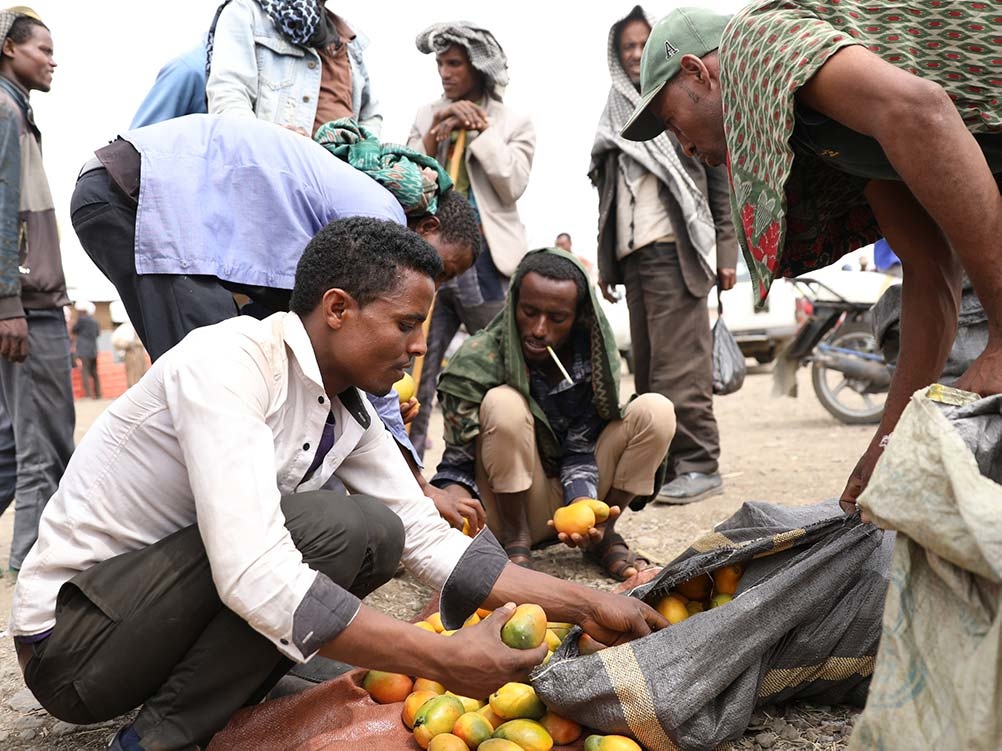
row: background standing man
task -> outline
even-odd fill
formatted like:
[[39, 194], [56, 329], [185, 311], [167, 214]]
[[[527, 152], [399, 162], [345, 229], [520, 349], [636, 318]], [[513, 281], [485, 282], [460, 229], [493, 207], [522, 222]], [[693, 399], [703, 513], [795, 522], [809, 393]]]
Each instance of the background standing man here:
[[56, 488], [72, 452], [75, 417], [70, 374], [70, 348], [63, 307], [68, 304], [53, 203], [42, 162], [41, 139], [29, 101], [30, 90], [49, 91], [54, 70], [53, 43], [48, 27], [23, 9], [0, 11], [0, 33], [3, 39], [0, 60], [0, 270], [0, 404], [11, 420], [16, 461], [15, 519], [9, 566], [16, 571], [34, 542], [42, 509]]
[[418, 400], [428, 408], [419, 413], [410, 426], [410, 437], [418, 452], [423, 454], [437, 378], [445, 351], [461, 324], [471, 336], [486, 326], [503, 307], [509, 278], [528, 249], [527, 236], [515, 204], [527, 187], [535, 148], [535, 132], [530, 119], [512, 112], [502, 101], [508, 81], [507, 58], [491, 32], [460, 21], [432, 25], [417, 36], [416, 44], [421, 53], [435, 54], [443, 89], [442, 98], [418, 110], [407, 145], [436, 157], [452, 176], [458, 192], [467, 197], [478, 213], [484, 245], [473, 268], [439, 290], [430, 324], [427, 353], [420, 376]]
[[78, 317], [72, 328], [73, 355], [79, 360], [81, 369], [82, 383], [85, 397], [101, 399], [101, 389], [97, 366], [97, 341], [100, 334], [100, 325], [92, 315], [94, 311], [94, 304], [88, 301], [77, 303]]
[[625, 140], [619, 134], [640, 99], [640, 60], [652, 25], [638, 5], [628, 15], [613, 25], [608, 36], [608, 58], [612, 87], [594, 139], [590, 175], [600, 194], [598, 259], [600, 288], [607, 301], [617, 302], [613, 289], [618, 282], [626, 285], [637, 393], [663, 393], [675, 406], [677, 429], [669, 451], [669, 480], [656, 500], [668, 503], [689, 503], [723, 491], [718, 468], [719, 434], [712, 407], [711, 336], [705, 297], [717, 280], [722, 291], [734, 287], [737, 245], [731, 220], [726, 173], [722, 167], [711, 168], [680, 152], [667, 134], [641, 144]]

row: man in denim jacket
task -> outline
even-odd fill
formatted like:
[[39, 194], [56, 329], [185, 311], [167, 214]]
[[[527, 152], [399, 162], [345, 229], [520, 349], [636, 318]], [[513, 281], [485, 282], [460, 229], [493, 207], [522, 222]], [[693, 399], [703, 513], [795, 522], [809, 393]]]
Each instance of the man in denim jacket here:
[[294, 3], [287, 0], [232, 0], [220, 8], [209, 42], [211, 62], [207, 84], [208, 111], [213, 114], [241, 114], [269, 121], [312, 136], [322, 123], [350, 116], [378, 135], [382, 124], [362, 56], [369, 41], [318, 1], [315, 8], [310, 2]]

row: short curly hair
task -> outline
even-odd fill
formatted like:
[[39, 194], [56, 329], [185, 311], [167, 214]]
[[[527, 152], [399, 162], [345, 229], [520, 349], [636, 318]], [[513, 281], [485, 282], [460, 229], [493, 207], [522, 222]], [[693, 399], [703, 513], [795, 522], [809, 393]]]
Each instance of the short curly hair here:
[[333, 221], [321, 230], [308, 244], [297, 266], [289, 310], [300, 315], [311, 313], [320, 303], [327, 290], [334, 288], [342, 289], [353, 297], [359, 306], [363, 307], [398, 286], [403, 270], [413, 270], [434, 280], [443, 271], [443, 264], [435, 250], [416, 233], [393, 222], [367, 217], [353, 217]]
[[436, 216], [440, 219], [442, 237], [446, 242], [470, 247], [475, 261], [481, 252], [482, 244], [482, 237], [480, 223], [473, 207], [468, 200], [454, 189], [450, 189], [439, 198]]
[[522, 281], [527, 274], [533, 272], [550, 279], [558, 281], [573, 281], [577, 289], [577, 297], [576, 301], [579, 312], [589, 295], [589, 282], [579, 267], [565, 257], [555, 254], [536, 250], [527, 254], [519, 264], [514, 273], [511, 287], [517, 300]]
[[25, 15], [19, 15], [12, 24], [5, 38], [10, 40], [15, 44], [22, 44], [31, 39], [34, 33], [33, 29], [37, 26], [48, 30], [48, 27], [41, 21], [33, 16]]

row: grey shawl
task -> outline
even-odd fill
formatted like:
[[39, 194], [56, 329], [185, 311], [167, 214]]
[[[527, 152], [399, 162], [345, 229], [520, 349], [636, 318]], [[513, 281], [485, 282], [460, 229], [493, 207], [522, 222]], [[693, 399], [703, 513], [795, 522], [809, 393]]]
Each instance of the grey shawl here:
[[[615, 39], [616, 25], [612, 26], [608, 35], [607, 46], [608, 65], [612, 82], [606, 105], [600, 118], [592, 148], [590, 173], [600, 165], [604, 154], [611, 150], [616, 150], [635, 160], [667, 186], [680, 207], [685, 218], [690, 241], [712, 275], [716, 276], [716, 229], [707, 199], [685, 170], [675, 149], [674, 143], [666, 132], [651, 140], [640, 142], [628, 141], [619, 134], [642, 97], [619, 62]], [[649, 25], [653, 27], [656, 20], [644, 13]]]
[[492, 98], [498, 101], [502, 101], [505, 89], [509, 81], [507, 59], [503, 49], [491, 32], [466, 21], [449, 22], [433, 24], [420, 33], [415, 40], [418, 50], [425, 54], [435, 53], [440, 54], [454, 45], [464, 47], [474, 68], [485, 76], [487, 93]]

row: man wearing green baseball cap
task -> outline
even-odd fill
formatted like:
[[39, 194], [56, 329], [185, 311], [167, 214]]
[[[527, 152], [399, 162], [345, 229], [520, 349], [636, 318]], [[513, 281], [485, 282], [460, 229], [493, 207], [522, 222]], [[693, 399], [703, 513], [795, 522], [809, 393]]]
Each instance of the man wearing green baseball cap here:
[[755, 1], [730, 18], [699, 8], [678, 8], [654, 26], [641, 62], [641, 101], [623, 131], [623, 137], [643, 141], [669, 128], [688, 152], [711, 164], [728, 164], [732, 210], [740, 242], [760, 301], [764, 301], [775, 276], [794, 276], [830, 264], [848, 252], [885, 235], [903, 261], [901, 360], [891, 385], [882, 422], [844, 490], [842, 500], [850, 508], [864, 487], [911, 393], [940, 377], [956, 331], [962, 269], [968, 274], [988, 316], [989, 344], [955, 385], [985, 396], [1002, 392], [1002, 197], [998, 188], [1002, 168], [1002, 17], [986, 3], [934, 3], [912, 0], [888, 6], [852, 0]]

